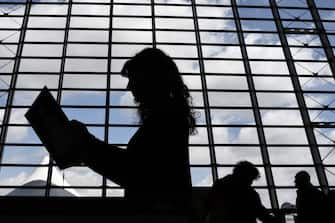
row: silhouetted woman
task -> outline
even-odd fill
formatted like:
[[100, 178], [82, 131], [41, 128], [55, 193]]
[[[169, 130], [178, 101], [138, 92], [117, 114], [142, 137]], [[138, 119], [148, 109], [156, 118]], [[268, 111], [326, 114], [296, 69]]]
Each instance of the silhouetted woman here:
[[190, 106], [190, 96], [176, 65], [173, 60], [159, 49], [147, 48], [137, 54], [125, 63], [121, 73], [129, 80], [127, 87], [132, 93], [139, 106], [138, 110], [141, 122], [141, 126], [129, 141], [127, 149], [123, 149], [104, 143], [87, 132], [81, 123], [72, 120], [72, 127], [88, 137], [78, 137], [81, 145], [85, 145], [81, 160], [92, 169], [102, 175], [125, 188], [125, 197], [131, 201], [155, 206], [168, 205], [185, 205], [189, 201], [191, 190], [191, 181], [189, 168], [188, 145], [189, 134], [194, 132], [195, 122]]

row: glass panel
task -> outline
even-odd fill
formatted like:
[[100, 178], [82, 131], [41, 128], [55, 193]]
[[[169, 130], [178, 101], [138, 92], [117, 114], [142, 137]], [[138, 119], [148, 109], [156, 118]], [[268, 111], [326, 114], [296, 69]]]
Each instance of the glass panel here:
[[239, 47], [228, 47], [210, 46], [202, 46], [203, 56], [209, 58], [242, 58], [241, 52]]
[[132, 127], [110, 127], [109, 130], [109, 140], [108, 140], [110, 144], [127, 144], [128, 142], [135, 133], [136, 132], [138, 128]]
[[3, 153], [2, 160], [2, 164], [48, 164], [48, 153], [44, 147], [36, 146], [32, 147], [26, 146], [5, 146]]
[[235, 110], [219, 109], [211, 109], [211, 116], [212, 124], [231, 124], [235, 125], [242, 124], [255, 124], [254, 118], [252, 110], [239, 110], [233, 109]]
[[242, 61], [238, 61], [220, 60], [204, 60], [205, 70], [208, 73], [230, 73], [228, 74], [235, 73], [244, 73], [244, 66]]
[[105, 110], [103, 109], [95, 109], [91, 108], [89, 109], [85, 109], [75, 108], [77, 109], [71, 108], [64, 108], [63, 110], [69, 119], [75, 119], [87, 124], [104, 124], [105, 120]]
[[108, 46], [99, 44], [100, 45], [92, 44], [68, 44], [67, 47], [67, 56], [77, 56], [96, 57], [105, 57], [107, 56]]
[[255, 164], [262, 164], [262, 160], [260, 150], [258, 147], [229, 147], [217, 147], [219, 146], [215, 147], [216, 161], [219, 164], [229, 164], [233, 165], [242, 160], [247, 160]]
[[232, 32], [207, 32], [201, 31], [200, 34], [201, 41], [202, 43], [221, 44], [238, 44], [238, 38], [236, 33]]
[[210, 157], [209, 148], [207, 147], [190, 147], [189, 150], [190, 162], [191, 166], [193, 164], [210, 164]]
[[136, 28], [151, 29], [152, 27], [151, 19], [143, 18], [122, 17], [121, 17], [114, 17], [112, 21], [113, 28], [127, 28], [129, 29]]
[[34, 7], [31, 7], [30, 14], [35, 15], [65, 15], [67, 14], [68, 6], [66, 5], [57, 5], [39, 4], [34, 4]]
[[234, 20], [224, 19], [198, 19], [199, 26], [200, 30], [204, 29], [223, 30], [234, 30], [236, 29]]
[[258, 138], [256, 128], [244, 127], [243, 128], [237, 127], [223, 128], [225, 127], [213, 127], [214, 142], [217, 144], [257, 144], [258, 142]]
[[[271, 45], [281, 45], [278, 34], [257, 33], [244, 33], [244, 39], [246, 44], [254, 44]], [[264, 47], [261, 49], [265, 49]]]
[[198, 6], [197, 8], [197, 12], [199, 17], [214, 17], [229, 18], [233, 17], [232, 9], [229, 7], [212, 7]]
[[195, 168], [191, 168], [191, 172], [192, 184], [193, 187], [206, 186], [208, 187], [212, 185], [213, 184], [212, 173], [211, 175], [211, 170], [212, 169], [203, 167], [204, 168], [193, 167]]
[[96, 17], [98, 18], [90, 17], [71, 17], [70, 23], [70, 27], [73, 28], [108, 28], [109, 26], [109, 20], [108, 18], [104, 18]]
[[79, 75], [65, 74], [63, 80], [63, 87], [66, 88], [95, 88], [93, 89], [99, 88], [103, 89], [106, 88], [107, 84], [106, 82], [107, 76], [108, 75]]
[[237, 0], [237, 4], [239, 5], [248, 6], [252, 5], [255, 6], [268, 6], [269, 4], [270, 3], [266, 0], [255, 0], [251, 2], [250, 2], [247, 0]]
[[248, 57], [251, 59], [284, 59], [284, 55], [281, 47], [247, 47], [247, 49]]
[[[140, 42], [151, 43], [152, 41], [152, 33], [147, 31], [112, 31], [112, 41], [119, 42]], [[107, 42], [107, 37], [106, 40]]]
[[106, 60], [96, 59], [66, 59], [65, 64], [65, 71], [76, 72], [107, 72], [107, 62]]
[[65, 28], [66, 22], [66, 18], [52, 17], [48, 17], [42, 16], [44, 17], [30, 17], [28, 21], [28, 27], [35, 28], [51, 28], [49, 27], [58, 28]]
[[310, 148], [306, 147], [268, 147], [269, 151], [270, 159], [272, 164], [287, 164], [285, 165], [294, 164], [312, 164], [313, 162], [310, 150]]
[[16, 88], [38, 88], [42, 89], [45, 85], [46, 86], [49, 88], [57, 88], [59, 79], [59, 76], [57, 75], [39, 75], [36, 74], [32, 75], [18, 75], [16, 86]]
[[113, 14], [116, 15], [127, 15], [144, 16], [151, 16], [151, 8], [147, 6], [143, 6], [137, 5], [136, 6], [132, 5], [114, 5], [113, 8]]
[[24, 72], [59, 72], [60, 70], [61, 60], [55, 59], [21, 59], [21, 61], [19, 71]]
[[298, 125], [302, 126], [303, 124], [299, 110], [261, 110], [261, 115], [263, 124], [266, 125]]
[[[280, 167], [272, 167], [273, 174], [275, 183], [277, 186], [294, 186], [294, 178], [296, 174], [297, 173], [303, 169], [300, 167], [284, 167], [286, 168]], [[318, 186], [319, 184], [317, 178], [316, 173], [314, 168], [304, 167], [303, 170], [308, 172], [311, 178], [311, 181], [313, 185]]]
[[207, 75], [206, 78], [207, 84], [207, 88], [210, 89], [238, 89], [243, 90], [248, 89], [247, 81], [245, 77], [241, 76], [211, 76]]
[[288, 77], [272, 77], [268, 76], [270, 77], [253, 77], [254, 82], [256, 90], [293, 90], [293, 87], [291, 79]]
[[187, 6], [171, 6], [165, 5], [163, 6], [155, 6], [155, 14], [158, 16], [183, 16], [187, 17], [188, 16], [192, 16], [192, 8]]
[[108, 42], [108, 32], [106, 31], [101, 31], [93, 30], [95, 31], [89, 30], [69, 30], [69, 35], [68, 39], [69, 41], [84, 42]]
[[44, 30], [27, 30], [26, 33], [25, 37], [25, 41], [36, 42], [63, 42], [64, 40], [64, 36], [65, 32], [64, 31]]
[[291, 144], [295, 145], [300, 144], [307, 144], [307, 140], [305, 130], [302, 128], [264, 128], [265, 137], [268, 144]]
[[120, 109], [116, 108], [112, 108], [114, 109], [110, 109], [109, 119], [109, 123], [112, 124], [139, 124], [140, 122], [137, 109], [128, 109], [122, 108]]
[[109, 6], [105, 5], [89, 5], [73, 4], [72, 7], [72, 12], [71, 10], [72, 15], [109, 15]]
[[[251, 106], [250, 97], [248, 93], [243, 93], [233, 92], [229, 93], [221, 92], [208, 92], [210, 106]], [[240, 100], [236, 100], [237, 97]]]
[[239, 14], [241, 19], [242, 18], [272, 18], [273, 16], [271, 10], [272, 9], [266, 8], [238, 8]]
[[195, 43], [195, 33], [193, 32], [186, 32], [164, 31], [157, 31], [156, 33], [156, 37], [158, 42], [162, 42], [179, 43]]
[[[292, 93], [257, 93], [258, 102], [261, 107], [298, 107], [295, 95]], [[275, 98], [276, 100], [273, 99]]]
[[246, 31], [246, 30], [250, 31], [254, 30], [271, 31], [277, 31], [276, 26], [274, 21], [264, 20], [244, 20], [242, 19], [241, 21], [242, 29]]
[[289, 74], [288, 68], [286, 63], [284, 62], [279, 62], [261, 61], [251, 61], [250, 64], [252, 73], [257, 74], [280, 74], [278, 75], [285, 74]]
[[47, 57], [58, 57], [62, 56], [63, 46], [61, 45], [55, 44], [51, 45], [41, 44], [24, 44], [22, 55], [23, 56], [28, 56]]

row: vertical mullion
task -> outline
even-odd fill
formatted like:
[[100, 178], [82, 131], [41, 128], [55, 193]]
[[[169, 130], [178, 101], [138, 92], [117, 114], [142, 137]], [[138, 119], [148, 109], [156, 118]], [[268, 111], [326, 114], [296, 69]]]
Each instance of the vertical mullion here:
[[328, 191], [328, 183], [325, 171], [322, 162], [321, 156], [311, 122], [302, 90], [299, 80], [299, 77], [296, 70], [293, 58], [290, 51], [288, 43], [281, 20], [276, 0], [270, 0], [271, 7], [272, 11], [275, 21], [281, 43], [283, 49], [290, 75], [297, 101], [304, 126], [311, 153], [320, 185], [323, 191]]
[[309, 7], [314, 23], [315, 24], [317, 29], [317, 33], [318, 33], [323, 47], [325, 51], [327, 59], [330, 65], [330, 68], [334, 78], [335, 78], [335, 60], [333, 51], [329, 40], [327, 37], [325, 29], [323, 25], [315, 3], [314, 0], [307, 0], [307, 3]]
[[194, 25], [196, 40], [197, 51], [199, 59], [200, 77], [201, 77], [202, 91], [204, 103], [204, 108], [206, 121], [209, 146], [210, 155], [211, 167], [212, 175], [214, 181], [218, 178], [218, 174], [217, 167], [215, 151], [213, 135], [210, 110], [208, 93], [207, 89], [207, 85], [204, 66], [203, 55], [201, 47], [201, 42], [199, 28], [197, 12], [195, 0], [191, 0]]
[[152, 26], [152, 44], [153, 48], [156, 48], [156, 32], [155, 17], [155, 4], [154, 0], [151, 0], [151, 10]]
[[278, 199], [276, 193], [274, 181], [271, 166], [269, 155], [266, 142], [259, 106], [257, 98], [256, 91], [252, 75], [252, 73], [249, 61], [245, 43], [239, 14], [237, 5], [236, 0], [231, 0], [232, 8], [235, 22], [242, 56], [246, 75], [248, 87], [252, 105], [258, 136], [261, 152], [262, 157], [265, 171], [266, 179], [270, 195], [271, 204], [273, 209], [278, 209]]
[[[62, 90], [64, 75], [65, 66], [67, 50], [67, 46], [69, 30], [72, 6], [72, 0], [69, 0], [68, 5], [68, 9], [66, 19], [66, 23], [64, 37], [63, 46], [60, 69], [59, 79], [56, 100], [59, 105], [61, 104], [61, 98]], [[53, 165], [53, 160], [51, 154], [48, 165], [47, 181], [46, 186], [45, 196], [48, 197], [50, 196], [50, 191], [52, 179]]]
[[30, 11], [32, 2], [32, 0], [27, 0], [26, 2], [24, 15], [21, 27], [21, 31], [16, 52], [14, 65], [13, 68], [13, 74], [11, 75], [11, 79], [9, 87], [8, 92], [7, 100], [5, 109], [2, 122], [2, 126], [0, 136], [0, 163], [2, 162], [2, 158], [4, 147], [5, 142], [8, 130], [12, 104], [13, 104], [16, 83], [19, 70], [24, 42], [25, 37], [27, 28]]
[[[104, 134], [104, 141], [107, 145], [109, 141], [109, 130], [110, 104], [110, 85], [111, 87], [110, 78], [111, 72], [112, 44], [113, 18], [113, 4], [114, 4], [113, 0], [111, 0], [110, 3], [109, 27], [109, 31], [108, 50], [107, 73], [107, 83], [106, 90], [107, 88], [106, 97], [105, 119]], [[105, 176], [103, 176], [103, 183], [102, 196], [105, 197], [107, 196], [107, 190], [106, 188], [107, 184], [107, 180]]]

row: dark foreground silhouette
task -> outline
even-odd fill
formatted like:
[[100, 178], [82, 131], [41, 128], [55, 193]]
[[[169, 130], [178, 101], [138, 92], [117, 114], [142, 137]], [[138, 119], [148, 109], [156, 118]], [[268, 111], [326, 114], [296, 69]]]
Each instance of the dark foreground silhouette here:
[[296, 209], [297, 207], [297, 223], [313, 223], [317, 222], [321, 223], [332, 222], [329, 217], [330, 217], [329, 213], [328, 208], [327, 196], [317, 188], [313, 186], [310, 180], [310, 175], [305, 171], [301, 171], [296, 174], [295, 179], [295, 184], [297, 188]]
[[128, 78], [129, 82], [127, 87], [132, 93], [139, 106], [138, 112], [141, 120], [141, 126], [130, 140], [126, 149], [106, 144], [89, 133], [82, 123], [75, 121], [71, 121], [71, 126], [77, 134], [74, 138], [77, 143], [75, 151], [78, 155], [75, 160], [78, 161], [78, 159], [95, 171], [125, 188], [125, 198], [143, 207], [187, 207], [191, 194], [191, 180], [189, 168], [188, 145], [189, 134], [194, 131], [194, 119], [189, 105], [190, 96], [187, 88], [184, 84], [176, 65], [171, 58], [158, 49], [149, 48], [143, 50], [134, 57], [126, 62], [122, 70], [122, 75]]
[[258, 194], [251, 186], [253, 181], [259, 177], [259, 172], [255, 166], [251, 163], [246, 161], [238, 162], [233, 171], [233, 173], [215, 181], [209, 196], [207, 208], [207, 216], [206, 223], [256, 223], [257, 218], [262, 221], [267, 223], [270, 222], [277, 222], [276, 220], [267, 210], [262, 204]]

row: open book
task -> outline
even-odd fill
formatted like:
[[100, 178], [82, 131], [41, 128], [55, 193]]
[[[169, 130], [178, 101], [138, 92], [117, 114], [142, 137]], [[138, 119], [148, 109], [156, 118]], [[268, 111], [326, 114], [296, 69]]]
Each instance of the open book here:
[[63, 111], [51, 94], [46, 86], [45, 86], [35, 100], [30, 108], [25, 115], [25, 116], [40, 139], [60, 169], [64, 169], [68, 167], [73, 165], [73, 160], [71, 157], [71, 148], [73, 144], [71, 137], [70, 123], [68, 119]]

